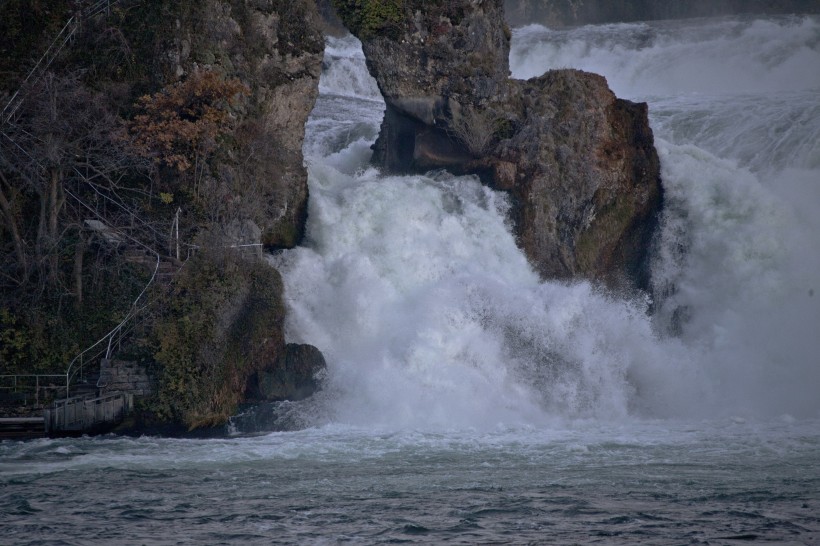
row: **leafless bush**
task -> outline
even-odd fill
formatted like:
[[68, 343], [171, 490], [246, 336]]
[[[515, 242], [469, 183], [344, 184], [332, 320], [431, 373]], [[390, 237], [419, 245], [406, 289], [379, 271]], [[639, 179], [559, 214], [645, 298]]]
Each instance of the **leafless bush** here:
[[451, 123], [451, 130], [455, 137], [460, 140], [473, 156], [479, 157], [485, 154], [494, 140], [499, 121], [498, 117], [491, 111], [487, 109], [477, 109], [470, 105], [454, 112]]

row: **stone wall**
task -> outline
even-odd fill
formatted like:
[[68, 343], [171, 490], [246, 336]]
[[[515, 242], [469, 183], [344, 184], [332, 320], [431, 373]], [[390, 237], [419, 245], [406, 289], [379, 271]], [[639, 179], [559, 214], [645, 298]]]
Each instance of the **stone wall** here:
[[136, 362], [131, 361], [103, 359], [101, 363], [99, 385], [101, 395], [117, 392], [143, 397], [151, 395], [156, 391], [156, 385], [154, 379], [150, 377], [145, 367]]

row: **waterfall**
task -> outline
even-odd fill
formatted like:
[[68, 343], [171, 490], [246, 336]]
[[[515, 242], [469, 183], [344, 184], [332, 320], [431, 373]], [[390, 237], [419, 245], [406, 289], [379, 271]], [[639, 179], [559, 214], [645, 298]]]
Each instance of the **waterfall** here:
[[820, 225], [811, 206], [820, 202], [820, 21], [810, 17], [755, 20], [725, 19], [590, 27], [558, 32], [534, 26], [515, 31], [511, 56], [514, 77], [531, 77], [551, 68], [567, 66], [602, 72], [620, 97], [647, 101], [660, 155], [667, 202], [654, 269], [656, 300], [612, 294], [588, 283], [541, 282], [515, 244], [508, 221], [506, 196], [481, 186], [477, 179], [433, 172], [418, 176], [385, 176], [367, 164], [383, 110], [374, 81], [368, 77], [359, 45], [353, 38], [329, 38], [319, 101], [308, 126], [305, 150], [309, 165], [311, 198], [306, 244], [273, 259], [284, 273], [289, 310], [287, 334], [291, 341], [313, 343], [325, 353], [329, 366], [322, 394], [290, 408], [311, 424], [330, 421], [369, 426], [431, 428], [535, 425], [567, 418], [618, 419], [732, 414], [817, 415], [820, 407], [814, 390], [819, 383], [816, 331], [820, 316]]

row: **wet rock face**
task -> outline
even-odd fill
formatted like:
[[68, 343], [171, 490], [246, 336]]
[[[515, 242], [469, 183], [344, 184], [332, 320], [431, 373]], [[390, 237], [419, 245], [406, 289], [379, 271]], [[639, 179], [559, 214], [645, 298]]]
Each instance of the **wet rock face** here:
[[499, 159], [515, 167], [515, 177], [501, 177], [494, 173], [491, 183], [497, 188], [509, 191], [514, 203], [513, 213], [520, 244], [540, 274], [547, 278], [583, 278], [600, 280], [612, 287], [648, 287], [648, 251], [661, 205], [660, 168], [651, 130], [648, 125], [646, 104], [637, 104], [616, 98], [601, 76], [574, 70], [559, 70], [520, 84], [520, 127], [512, 137], [500, 141], [492, 153], [491, 164]]
[[[448, 123], [453, 111], [460, 111], [460, 104], [474, 104], [481, 108], [506, 96], [509, 89], [509, 30], [503, 22], [503, 11], [499, 2], [492, 1], [456, 2], [416, 2], [406, 2], [399, 36], [388, 34], [363, 37], [363, 48], [369, 69], [376, 78], [386, 103], [386, 112], [379, 138], [375, 145], [375, 161], [397, 172], [417, 170], [453, 163], [450, 155], [456, 155], [456, 163], [461, 161], [459, 148], [451, 145]], [[419, 147], [414, 146], [412, 134], [420, 137]]]
[[399, 31], [375, 36], [361, 33], [366, 60], [384, 95], [387, 107], [373, 161], [392, 172], [419, 172], [444, 167], [458, 174], [478, 174], [485, 183], [510, 194], [516, 236], [534, 267], [545, 278], [599, 280], [614, 288], [648, 287], [648, 251], [662, 202], [659, 163], [645, 105], [617, 99], [602, 76], [574, 70], [557, 70], [525, 82], [509, 79], [509, 33], [505, 26], [501, 0], [456, 0], [422, 6], [406, 5]]

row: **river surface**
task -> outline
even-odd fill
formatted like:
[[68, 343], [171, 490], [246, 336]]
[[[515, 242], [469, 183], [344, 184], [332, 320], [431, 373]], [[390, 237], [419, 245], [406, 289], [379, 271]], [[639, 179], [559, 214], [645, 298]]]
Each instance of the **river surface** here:
[[309, 123], [305, 148], [310, 174], [310, 214], [306, 246], [270, 258], [284, 273], [289, 309], [288, 340], [316, 344], [329, 360], [322, 393], [309, 400], [276, 407], [276, 419], [297, 431], [248, 434], [238, 418], [228, 438], [204, 440], [105, 437], [0, 443], [0, 544], [274, 544], [381, 543], [820, 544], [820, 292], [820, 104], [820, 17], [781, 17], [709, 19], [597, 26], [558, 31], [532, 26], [514, 30], [511, 66], [514, 78], [529, 78], [552, 68], [572, 67], [603, 73], [619, 97], [647, 102], [660, 156], [667, 203], [655, 254], [653, 298], [609, 293], [587, 283], [541, 282], [516, 246], [508, 225], [506, 199], [470, 178], [439, 173], [388, 178], [367, 165], [384, 106], [366, 71], [359, 44], [351, 38], [329, 39], [319, 101]]

